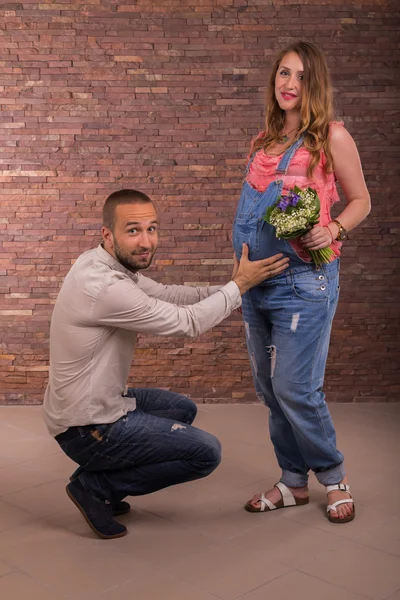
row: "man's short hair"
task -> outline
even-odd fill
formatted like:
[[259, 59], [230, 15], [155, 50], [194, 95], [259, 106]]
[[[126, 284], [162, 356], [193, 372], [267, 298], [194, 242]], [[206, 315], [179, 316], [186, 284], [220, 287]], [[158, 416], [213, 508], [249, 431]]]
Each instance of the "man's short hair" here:
[[103, 226], [113, 231], [115, 223], [115, 210], [118, 205], [125, 204], [141, 204], [152, 203], [152, 201], [145, 193], [132, 189], [122, 189], [109, 195], [106, 200], [103, 207]]

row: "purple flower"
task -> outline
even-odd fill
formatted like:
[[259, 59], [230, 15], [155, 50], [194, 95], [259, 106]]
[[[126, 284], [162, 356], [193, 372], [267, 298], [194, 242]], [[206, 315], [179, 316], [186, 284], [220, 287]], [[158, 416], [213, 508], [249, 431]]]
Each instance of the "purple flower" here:
[[294, 206], [293, 207], [297, 206], [298, 203], [300, 199], [300, 195], [293, 193], [292, 194], [289, 202], [290, 206]]
[[285, 211], [288, 206], [290, 201], [289, 198], [285, 197], [282, 197], [282, 198], [278, 204], [277, 205], [277, 206], [282, 212], [286, 212]]

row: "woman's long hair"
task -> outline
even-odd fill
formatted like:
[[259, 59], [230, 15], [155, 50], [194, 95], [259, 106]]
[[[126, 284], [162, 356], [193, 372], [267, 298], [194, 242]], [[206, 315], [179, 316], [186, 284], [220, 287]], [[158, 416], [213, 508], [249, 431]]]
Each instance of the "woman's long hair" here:
[[314, 170], [320, 160], [322, 150], [326, 156], [325, 173], [333, 172], [333, 161], [329, 145], [329, 126], [333, 116], [332, 89], [327, 65], [324, 56], [318, 47], [310, 42], [300, 41], [290, 45], [279, 53], [273, 66], [267, 99], [266, 120], [265, 133], [256, 140], [253, 146], [253, 152], [261, 148], [266, 149], [279, 140], [281, 131], [285, 123], [285, 111], [280, 108], [275, 95], [275, 78], [280, 64], [284, 56], [291, 51], [297, 53], [303, 64], [302, 98], [300, 114], [301, 118], [301, 124], [295, 140], [305, 133], [304, 146], [311, 154], [311, 158], [308, 168], [307, 174], [311, 177]]

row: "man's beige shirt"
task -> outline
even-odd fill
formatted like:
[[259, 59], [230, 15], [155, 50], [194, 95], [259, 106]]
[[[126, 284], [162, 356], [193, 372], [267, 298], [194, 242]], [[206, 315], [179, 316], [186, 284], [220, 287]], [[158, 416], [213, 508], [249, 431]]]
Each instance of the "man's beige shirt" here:
[[166, 336], [197, 336], [218, 324], [242, 304], [238, 286], [232, 281], [224, 286], [195, 287], [160, 284], [138, 273], [133, 273], [126, 269], [101, 246], [81, 254], [65, 278], [53, 311], [50, 334], [50, 363], [49, 380], [44, 399], [44, 416], [50, 433], [54, 436], [66, 431], [69, 427], [113, 422], [135, 408], [135, 400], [124, 396], [133, 357], [137, 332]]

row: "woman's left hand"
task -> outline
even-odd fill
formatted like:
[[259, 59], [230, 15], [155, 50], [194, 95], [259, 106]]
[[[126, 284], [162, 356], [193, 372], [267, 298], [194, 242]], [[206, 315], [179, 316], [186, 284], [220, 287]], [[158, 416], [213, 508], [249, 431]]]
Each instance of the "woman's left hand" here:
[[310, 250], [317, 250], [331, 246], [332, 240], [332, 235], [328, 227], [322, 227], [319, 225], [315, 225], [307, 234], [300, 238], [300, 240], [304, 247]]

